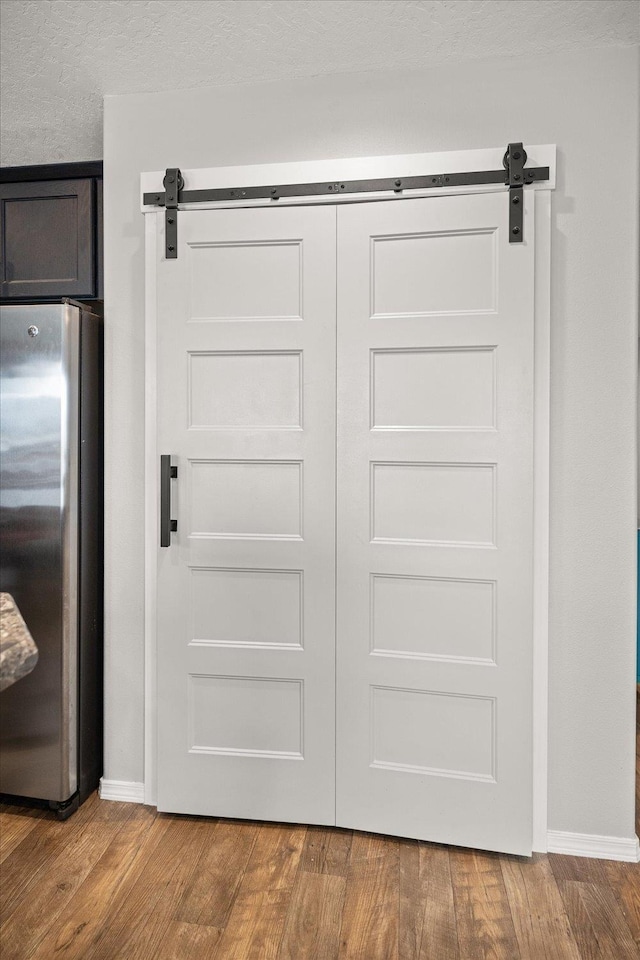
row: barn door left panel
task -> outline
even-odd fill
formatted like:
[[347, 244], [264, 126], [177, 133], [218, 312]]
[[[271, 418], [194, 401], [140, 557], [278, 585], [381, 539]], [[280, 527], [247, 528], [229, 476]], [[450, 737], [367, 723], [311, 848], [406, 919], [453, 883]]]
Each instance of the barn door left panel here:
[[158, 809], [182, 813], [329, 824], [335, 822], [335, 340], [336, 336], [335, 209], [328, 207], [180, 211], [177, 260], [165, 260], [162, 229], [157, 239], [157, 441], [159, 486], [161, 455], [170, 456], [176, 477], [169, 480], [171, 518], [177, 525], [168, 547], [158, 547], [157, 619]]

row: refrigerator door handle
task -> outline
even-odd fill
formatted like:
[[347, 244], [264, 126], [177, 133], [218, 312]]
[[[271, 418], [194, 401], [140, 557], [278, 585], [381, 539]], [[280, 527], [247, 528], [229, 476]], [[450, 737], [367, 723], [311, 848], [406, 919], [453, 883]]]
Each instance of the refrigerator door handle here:
[[178, 477], [178, 467], [171, 464], [171, 455], [161, 455], [160, 480], [160, 547], [167, 547], [171, 546], [171, 532], [177, 531], [177, 521], [171, 519], [171, 480]]

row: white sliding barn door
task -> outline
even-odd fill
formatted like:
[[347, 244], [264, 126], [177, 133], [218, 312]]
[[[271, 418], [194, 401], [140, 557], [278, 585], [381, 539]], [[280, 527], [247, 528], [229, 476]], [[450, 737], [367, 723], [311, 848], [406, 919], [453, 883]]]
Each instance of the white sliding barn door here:
[[172, 483], [172, 516], [179, 524], [169, 549], [158, 548], [158, 805], [160, 810], [246, 818], [331, 823], [335, 817], [335, 229], [336, 209], [328, 206], [179, 212], [178, 259], [164, 260], [164, 236], [157, 236], [157, 320], [158, 454], [171, 454], [179, 474]]
[[243, 818], [321, 823], [523, 854], [532, 852], [532, 650], [534, 195], [525, 191], [525, 243], [508, 244], [509, 198], [503, 192], [330, 205], [179, 211], [177, 260], [165, 260], [162, 230], [157, 238], [157, 345], [158, 455], [171, 454], [179, 476], [171, 482], [176, 531], [169, 548], [158, 548], [158, 802], [159, 810]]
[[508, 244], [508, 201], [504, 193], [348, 205], [338, 208], [337, 825], [529, 855], [532, 841], [532, 664], [533, 194], [526, 191], [525, 243]]

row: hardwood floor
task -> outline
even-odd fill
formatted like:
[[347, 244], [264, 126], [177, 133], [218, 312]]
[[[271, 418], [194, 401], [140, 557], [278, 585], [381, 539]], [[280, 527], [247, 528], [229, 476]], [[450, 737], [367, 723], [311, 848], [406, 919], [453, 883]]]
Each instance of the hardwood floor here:
[[94, 794], [67, 823], [60, 823], [50, 813], [0, 805], [0, 954], [3, 960], [116, 960], [366, 960], [636, 960], [640, 955], [640, 865], [554, 855], [535, 855], [532, 860], [335, 829], [163, 815], [148, 807], [102, 801]]

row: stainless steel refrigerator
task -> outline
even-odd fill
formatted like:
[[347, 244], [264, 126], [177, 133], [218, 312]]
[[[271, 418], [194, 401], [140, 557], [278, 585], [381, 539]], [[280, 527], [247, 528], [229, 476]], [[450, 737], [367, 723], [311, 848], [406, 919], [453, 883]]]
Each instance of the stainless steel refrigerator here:
[[103, 589], [102, 396], [102, 321], [99, 306], [66, 300], [58, 304], [0, 305], [0, 591], [11, 593], [38, 648], [39, 659], [33, 671], [0, 693], [0, 794], [46, 801], [64, 819], [95, 789], [102, 771], [102, 595]]

